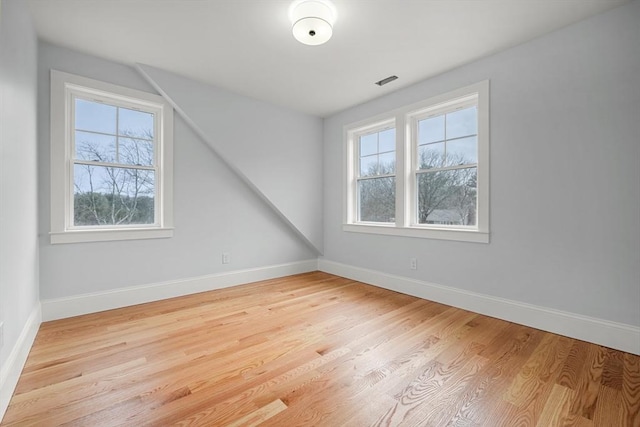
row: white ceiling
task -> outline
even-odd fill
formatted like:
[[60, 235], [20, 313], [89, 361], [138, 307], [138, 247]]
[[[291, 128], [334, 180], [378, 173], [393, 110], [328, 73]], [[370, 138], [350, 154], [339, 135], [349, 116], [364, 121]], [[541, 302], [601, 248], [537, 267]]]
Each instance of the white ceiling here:
[[[28, 0], [39, 37], [45, 41], [127, 64], [141, 63], [154, 66], [256, 98], [315, 115], [325, 116], [526, 41], [622, 4], [629, 0], [334, 0], [338, 15], [332, 40], [321, 46], [304, 46], [292, 38], [288, 10], [292, 0]], [[384, 87], [375, 86], [374, 82], [394, 74], [400, 78]]]

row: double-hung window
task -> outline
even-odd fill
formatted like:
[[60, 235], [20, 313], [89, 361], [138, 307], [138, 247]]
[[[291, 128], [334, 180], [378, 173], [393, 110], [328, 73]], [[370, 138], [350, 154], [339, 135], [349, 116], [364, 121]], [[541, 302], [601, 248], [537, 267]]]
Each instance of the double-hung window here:
[[51, 85], [51, 239], [52, 243], [59, 243], [168, 237], [172, 236], [172, 110], [163, 97], [52, 70]]
[[478, 242], [489, 242], [489, 149], [488, 82], [486, 81], [347, 126], [345, 130], [347, 153], [345, 216], [344, 230], [349, 231]]
[[410, 199], [417, 204], [412, 210], [416, 211], [415, 224], [420, 225], [441, 225], [461, 227], [475, 227], [477, 220], [477, 143], [477, 98], [472, 96], [448, 105], [437, 107], [412, 117], [412, 135], [415, 135], [412, 147], [416, 154], [412, 163], [412, 179], [415, 179], [415, 198]]
[[358, 220], [364, 222], [372, 222], [391, 223], [395, 221], [395, 187], [396, 143], [394, 122], [378, 124], [357, 134], [358, 167], [357, 176]]

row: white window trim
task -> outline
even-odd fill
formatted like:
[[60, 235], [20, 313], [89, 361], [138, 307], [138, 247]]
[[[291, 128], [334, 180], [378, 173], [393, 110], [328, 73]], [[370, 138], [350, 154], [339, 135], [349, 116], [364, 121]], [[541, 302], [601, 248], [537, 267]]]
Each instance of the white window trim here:
[[[173, 110], [170, 104], [160, 96], [51, 69], [51, 102], [50, 107], [51, 151], [50, 155], [51, 167], [51, 223], [50, 240], [52, 244], [123, 240], [173, 237]], [[158, 112], [156, 116], [156, 130], [160, 142], [156, 144], [157, 165], [160, 172], [156, 180], [157, 189], [156, 202], [156, 223], [148, 225], [109, 227], [73, 227], [73, 195], [71, 189], [72, 144], [71, 137], [72, 133], [70, 115], [72, 111], [71, 99], [76, 91], [108, 97], [124, 103], [142, 104]]]
[[[487, 80], [433, 97], [418, 103], [407, 106], [370, 118], [344, 126], [345, 156], [344, 175], [343, 213], [343, 231], [409, 237], [460, 241], [480, 243], [489, 243], [490, 238], [489, 207], [489, 81]], [[427, 110], [439, 108], [477, 94], [478, 116], [477, 213], [477, 226], [473, 228], [414, 224], [412, 212], [416, 203], [410, 199], [415, 194], [414, 169], [411, 165], [415, 149], [411, 141], [412, 121]], [[368, 129], [377, 127], [386, 122], [396, 122], [396, 223], [388, 224], [357, 221], [356, 180], [356, 137]]]

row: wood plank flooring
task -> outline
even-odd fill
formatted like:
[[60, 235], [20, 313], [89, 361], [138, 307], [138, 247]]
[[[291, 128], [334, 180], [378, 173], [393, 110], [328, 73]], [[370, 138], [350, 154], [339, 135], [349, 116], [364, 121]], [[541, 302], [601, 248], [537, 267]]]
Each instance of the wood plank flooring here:
[[46, 323], [42, 325], [1, 426], [331, 426], [571, 426], [640, 427], [640, 357], [318, 272], [305, 274]]

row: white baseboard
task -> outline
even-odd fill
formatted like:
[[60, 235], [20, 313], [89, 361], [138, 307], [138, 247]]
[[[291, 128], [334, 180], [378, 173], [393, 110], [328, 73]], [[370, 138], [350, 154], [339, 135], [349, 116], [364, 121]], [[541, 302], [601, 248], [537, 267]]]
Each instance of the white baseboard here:
[[71, 297], [41, 300], [43, 321], [47, 321], [65, 318], [150, 302], [254, 282], [318, 270], [317, 259], [312, 259], [298, 262], [248, 269], [221, 273], [139, 286], [130, 287], [101, 292], [71, 296]]
[[347, 265], [322, 259], [318, 259], [319, 270], [402, 293], [441, 303], [550, 332], [635, 354], [640, 356], [640, 328], [634, 326], [581, 315], [476, 293], [372, 270]]
[[33, 309], [5, 363], [2, 366], [0, 370], [0, 421], [2, 420], [7, 409], [15, 388], [36, 336], [41, 322], [41, 305], [38, 303]]

